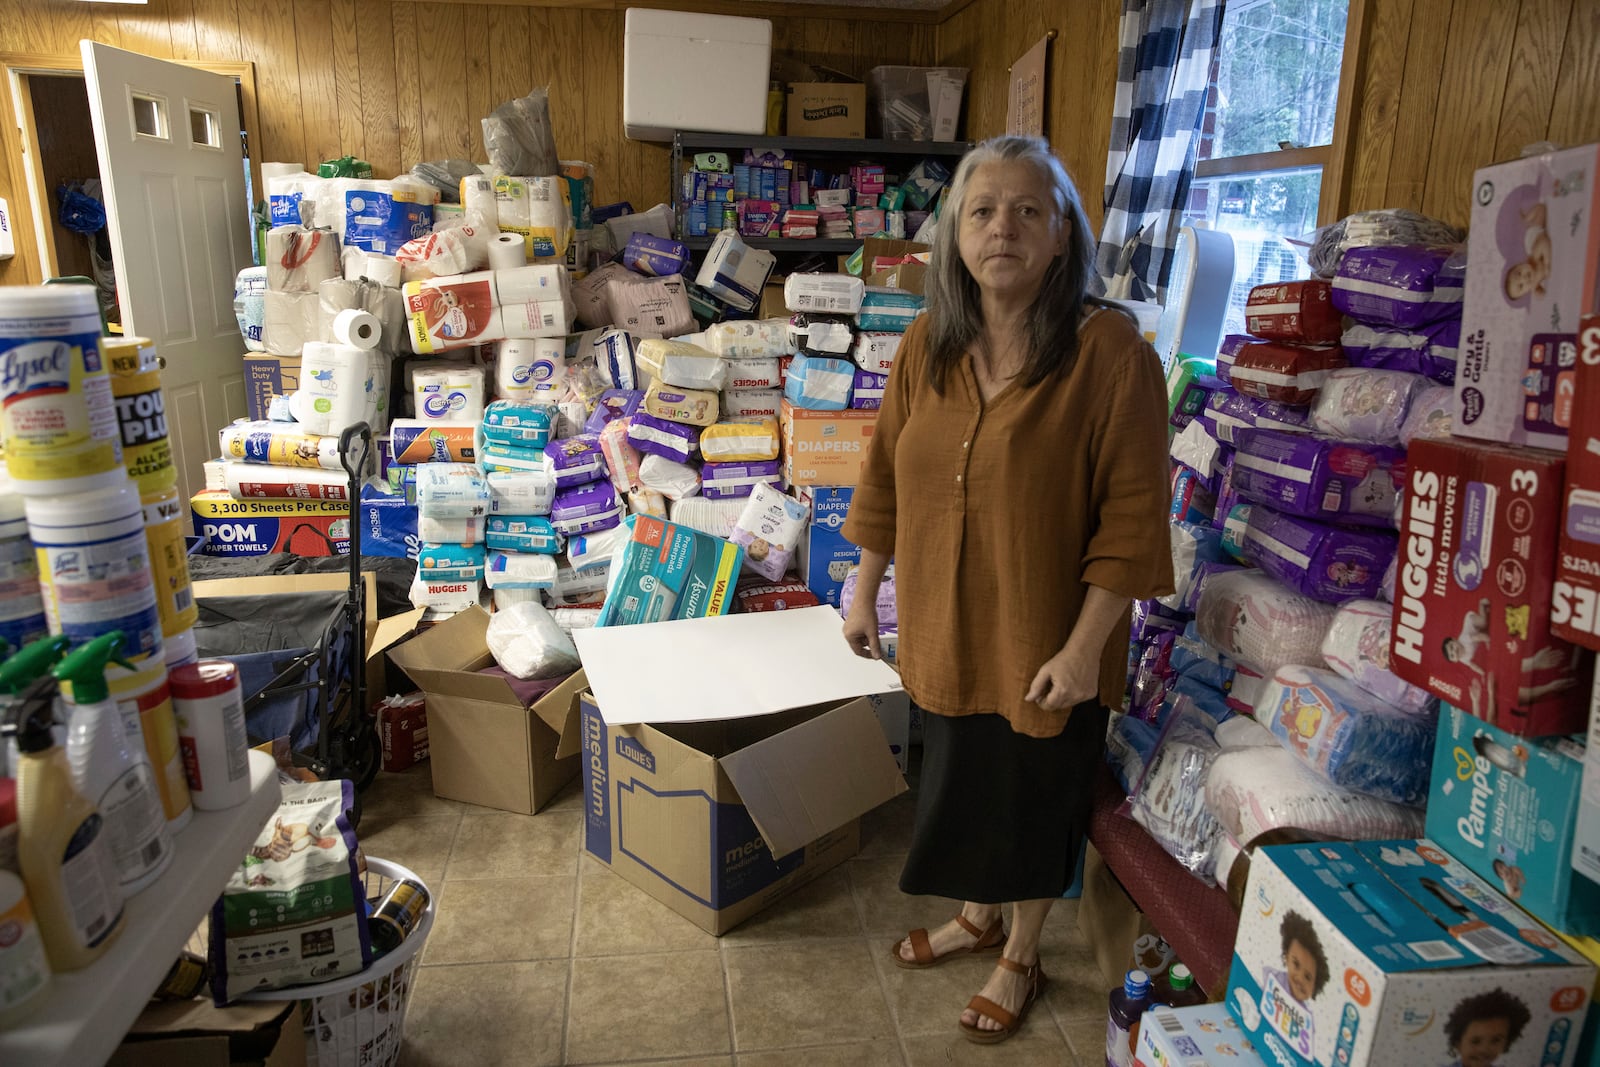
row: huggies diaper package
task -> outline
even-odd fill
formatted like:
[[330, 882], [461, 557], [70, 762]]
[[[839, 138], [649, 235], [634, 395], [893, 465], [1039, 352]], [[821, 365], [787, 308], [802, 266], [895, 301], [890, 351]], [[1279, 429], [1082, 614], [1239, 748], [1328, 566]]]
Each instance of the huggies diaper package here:
[[780, 579], [788, 569], [789, 560], [805, 528], [809, 512], [802, 503], [782, 493], [769, 484], [763, 483], [755, 486], [730, 539], [734, 543], [745, 547], [744, 565], [747, 569], [773, 581]]
[[781, 412], [783, 400], [783, 390], [776, 388], [771, 389], [759, 388], [730, 388], [722, 394], [722, 414], [727, 417], [777, 416]]
[[858, 334], [851, 350], [854, 360], [861, 369], [873, 373], [887, 375], [893, 365], [902, 337], [900, 333], [880, 331], [865, 331]]
[[1462, 328], [1456, 379], [1455, 435], [1563, 450], [1572, 418], [1573, 386], [1581, 315], [1596, 311], [1598, 257], [1593, 250], [1600, 231], [1600, 146], [1592, 145], [1496, 164], [1475, 172]]
[[419, 571], [413, 580], [409, 589], [409, 600], [414, 607], [431, 609], [442, 614], [455, 613], [477, 605], [481, 598], [483, 585], [479, 579], [428, 579]]
[[779, 318], [768, 319], [738, 320], [717, 323], [707, 328], [704, 334], [704, 346], [713, 353], [731, 361], [776, 358], [791, 352], [788, 341], [788, 320]]
[[554, 555], [562, 550], [565, 541], [548, 517], [529, 515], [497, 515], [490, 516], [486, 523], [485, 542], [487, 549], [497, 551]]
[[1389, 1067], [1490, 1062], [1478, 1053], [1486, 1046], [1501, 1067], [1573, 1067], [1595, 969], [1428, 838], [1279, 845], [1258, 849], [1251, 863], [1227, 987], [1227, 1007], [1267, 1063], [1297, 1067], [1343, 1067], [1360, 1064]]
[[723, 388], [729, 390], [763, 390], [780, 388], [782, 380], [780, 356], [726, 359], [727, 373]]
[[1329, 344], [1338, 342], [1342, 331], [1342, 316], [1330, 301], [1332, 285], [1322, 278], [1255, 286], [1249, 294], [1245, 310], [1247, 330], [1256, 337], [1305, 344]]
[[734, 589], [744, 549], [720, 539], [647, 516], [631, 516], [623, 521], [629, 537], [614, 559], [598, 626], [613, 626], [727, 614], [732, 605]]
[[1309, 404], [1315, 397], [1329, 371], [1346, 365], [1339, 345], [1309, 346], [1264, 341], [1244, 344], [1235, 355], [1228, 380], [1237, 392], [1260, 399], [1300, 405]]

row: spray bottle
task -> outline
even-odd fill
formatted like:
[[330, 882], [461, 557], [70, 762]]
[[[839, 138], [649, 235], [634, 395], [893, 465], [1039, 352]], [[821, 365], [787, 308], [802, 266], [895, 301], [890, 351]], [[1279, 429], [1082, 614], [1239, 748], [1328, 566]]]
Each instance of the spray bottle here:
[[[37, 640], [0, 662], [0, 722], [5, 719], [5, 711], [30, 684], [47, 674], [62, 657], [71, 644], [71, 639], [63, 634]], [[16, 737], [6, 739], [3, 752], [4, 769], [0, 769], [0, 774], [16, 778], [20, 764]], [[56, 744], [65, 744], [65, 732], [56, 728]]]
[[85, 968], [107, 950], [123, 926], [124, 910], [116, 860], [104, 820], [95, 805], [75, 787], [64, 750], [55, 741], [52, 733], [58, 682], [47, 675], [34, 681], [6, 712], [0, 731], [17, 739], [20, 756], [17, 769], [19, 821], [18, 852], [27, 893], [52, 970], [59, 973]]
[[128, 738], [119, 706], [111, 698], [105, 676], [107, 664], [114, 662], [131, 669], [131, 665], [116, 658], [124, 639], [121, 631], [112, 631], [75, 649], [51, 671], [58, 682], [71, 682], [73, 697], [63, 702], [68, 712], [67, 759], [77, 788], [96, 804], [104, 817], [115, 854], [123, 891], [131, 896], [154, 882], [170, 864], [174, 851], [154, 773], [141, 737]]

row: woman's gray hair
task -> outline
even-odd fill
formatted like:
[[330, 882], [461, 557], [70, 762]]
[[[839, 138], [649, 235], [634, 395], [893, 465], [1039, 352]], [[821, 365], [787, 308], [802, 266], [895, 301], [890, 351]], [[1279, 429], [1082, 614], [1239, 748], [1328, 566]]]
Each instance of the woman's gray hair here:
[[971, 177], [977, 168], [987, 164], [1022, 163], [1033, 167], [1044, 181], [1059, 222], [1070, 227], [1065, 251], [1048, 266], [1039, 294], [1027, 314], [1027, 351], [1018, 378], [1030, 387], [1052, 376], [1069, 372], [1076, 359], [1083, 305], [1100, 302], [1087, 294], [1094, 260], [1094, 243], [1080, 195], [1062, 163], [1041, 137], [1001, 136], [981, 142], [962, 158], [942, 207], [926, 281], [928, 376], [931, 385], [942, 394], [947, 377], [982, 335], [984, 325], [978, 286], [958, 252], [961, 217]]

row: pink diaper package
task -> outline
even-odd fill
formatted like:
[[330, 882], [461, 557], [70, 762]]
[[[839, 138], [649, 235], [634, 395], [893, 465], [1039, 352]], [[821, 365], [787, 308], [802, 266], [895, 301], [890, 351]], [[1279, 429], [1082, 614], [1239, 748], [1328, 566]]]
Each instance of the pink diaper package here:
[[1197, 631], [1203, 640], [1223, 654], [1268, 675], [1288, 664], [1321, 662], [1320, 650], [1337, 609], [1331, 605], [1299, 593], [1257, 569], [1215, 575], [1205, 583], [1196, 614]]
[[1341, 314], [1330, 302], [1332, 286], [1322, 278], [1255, 286], [1249, 293], [1245, 310], [1247, 330], [1256, 337], [1305, 344], [1327, 344], [1339, 342], [1342, 327]]
[[630, 418], [628, 433], [628, 440], [640, 453], [660, 455], [667, 459], [685, 463], [699, 452], [700, 430], [696, 427], [659, 418], [642, 411]]
[[603, 479], [608, 476], [597, 435], [585, 434], [573, 437], [552, 440], [544, 448], [544, 465], [554, 478], [557, 488], [561, 489]]
[[1448, 385], [1432, 385], [1420, 391], [1413, 400], [1410, 411], [1400, 433], [1402, 446], [1409, 447], [1414, 439], [1438, 439], [1447, 438], [1451, 435], [1454, 407], [1454, 389]]
[[1261, 399], [1299, 405], [1309, 404], [1314, 398], [1328, 372], [1346, 365], [1339, 345], [1311, 346], [1265, 341], [1247, 344], [1239, 349], [1232, 365], [1229, 381], [1237, 392]]
[[781, 461], [775, 459], [761, 462], [706, 462], [701, 471], [702, 482], [701, 493], [708, 498], [741, 498], [749, 496], [756, 485], [764, 483], [781, 487]]
[[1364, 526], [1394, 527], [1395, 504], [1404, 472], [1405, 450], [1385, 446], [1342, 442], [1323, 437], [1254, 429], [1239, 432], [1232, 476], [1233, 485], [1243, 498], [1296, 515]]
[[1428, 381], [1420, 375], [1399, 371], [1358, 368], [1344, 368], [1330, 373], [1310, 410], [1310, 428], [1315, 432], [1343, 440], [1390, 445], [1398, 444], [1412, 404], [1419, 393], [1428, 387]]
[[1340, 311], [1361, 322], [1410, 330], [1461, 315], [1467, 259], [1460, 247], [1382, 246], [1349, 249], [1341, 259], [1333, 283], [1333, 305]]
[[611, 483], [619, 494], [625, 494], [639, 487], [639, 465], [642, 460], [641, 454], [632, 444], [628, 435], [632, 418], [625, 417], [614, 420], [599, 431], [600, 447], [608, 469]]
[[1338, 609], [1321, 650], [1324, 661], [1333, 669], [1385, 703], [1398, 709], [1415, 713], [1424, 712], [1436, 704], [1436, 698], [1422, 689], [1398, 678], [1390, 669], [1391, 634], [1393, 606], [1379, 600], [1359, 599], [1346, 602]]
[[1406, 371], [1422, 374], [1437, 382], [1454, 383], [1461, 333], [1461, 319], [1450, 318], [1409, 331], [1357, 322], [1352, 322], [1342, 335], [1341, 342], [1347, 362], [1353, 366]]
[[1297, 592], [1334, 604], [1355, 598], [1370, 598], [1379, 592], [1382, 575], [1396, 554], [1397, 538], [1389, 533], [1336, 527], [1280, 513], [1262, 505], [1250, 511], [1243, 546], [1246, 558]]
[[808, 508], [767, 483], [756, 485], [737, 522], [729, 540], [745, 547], [744, 568], [773, 581], [779, 580], [787, 570], [790, 558], [805, 528], [809, 515]]
[[1198, 418], [1217, 440], [1225, 444], [1234, 445], [1237, 432], [1242, 429], [1263, 428], [1292, 433], [1308, 432], [1309, 413], [1306, 408], [1243, 395], [1231, 389], [1223, 389], [1212, 393]]

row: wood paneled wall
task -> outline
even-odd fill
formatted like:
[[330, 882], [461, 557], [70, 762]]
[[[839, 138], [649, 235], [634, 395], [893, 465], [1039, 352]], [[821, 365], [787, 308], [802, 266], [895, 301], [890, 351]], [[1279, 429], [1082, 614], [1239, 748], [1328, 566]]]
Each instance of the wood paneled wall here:
[[[549, 86], [555, 140], [562, 158], [587, 160], [596, 166], [597, 203], [630, 200], [640, 210], [668, 198], [669, 153], [665, 147], [626, 140], [621, 126], [624, 2], [601, 0], [547, 6], [548, 1], [471, 3], [400, 0], [154, 0], [137, 8], [59, 0], [0, 0], [0, 25], [7, 26], [3, 51], [75, 57], [81, 37], [163, 58], [254, 63], [261, 127], [256, 160], [314, 163], [348, 153], [368, 160], [380, 176], [390, 176], [422, 160], [452, 157], [486, 161], [479, 120], [501, 102]], [[709, 4], [717, 10], [772, 18], [775, 51], [861, 75], [876, 63], [928, 65], [936, 59], [937, 27], [925, 12], [869, 11], [858, 17], [815, 17], [799, 4]], [[26, 188], [7, 189], [6, 168], [0, 166], [0, 196], [26, 199]], [[0, 260], [0, 282], [35, 280], [11, 276]]]
[[1516, 157], [1525, 145], [1544, 140], [1570, 146], [1600, 140], [1600, 0], [1370, 0], [1363, 75], [1356, 97], [1349, 186], [1342, 211], [1395, 207], [1417, 210], [1463, 225], [1469, 220], [1472, 171], [1486, 163]]
[[1116, 80], [1117, 36], [1121, 5], [1119, 0], [976, 0], [954, 11], [939, 27], [939, 62], [969, 68], [966, 136], [976, 141], [1005, 132], [1008, 97], [1008, 69], [1050, 29], [1058, 33], [1049, 46], [1045, 132], [1078, 186], [1095, 229], [1100, 226], [1107, 154]]

